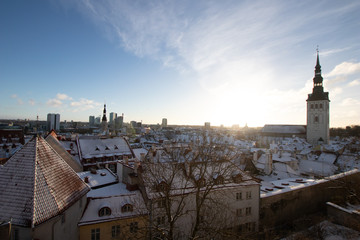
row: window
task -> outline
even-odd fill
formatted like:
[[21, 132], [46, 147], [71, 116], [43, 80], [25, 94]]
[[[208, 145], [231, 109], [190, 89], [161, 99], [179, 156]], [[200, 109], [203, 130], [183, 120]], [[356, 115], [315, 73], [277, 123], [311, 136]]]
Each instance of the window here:
[[91, 229], [91, 240], [100, 240], [100, 229], [98, 228], [94, 229]]
[[247, 191], [249, 192], [246, 192], [246, 199], [251, 199], [251, 191]]
[[16, 229], [15, 227], [14, 232], [14, 238], [13, 239], [15, 240], [19, 240], [19, 229]]
[[223, 184], [224, 182], [224, 177], [220, 175], [221, 176], [217, 176], [214, 180], [214, 184], [219, 185], [219, 184]]
[[124, 204], [126, 205], [122, 206], [121, 211], [124, 212], [132, 212], [133, 210], [133, 206], [130, 204]]
[[245, 223], [245, 231], [250, 232], [255, 231], [255, 222], [247, 222], [249, 223]]
[[315, 104], [315, 109], [319, 108], [318, 107], [318, 104]]
[[165, 208], [166, 204], [166, 199], [164, 198], [160, 199], [157, 201], [157, 207], [160, 208]]
[[323, 108], [323, 104], [319, 104], [319, 108], [322, 109]]
[[246, 216], [252, 215], [251, 214], [251, 207], [247, 207], [246, 210]]
[[237, 217], [241, 217], [242, 215], [242, 209], [236, 209], [236, 215]]
[[165, 216], [159, 216], [161, 217], [157, 217], [157, 224], [160, 225], [164, 225], [165, 223]]
[[120, 234], [120, 225], [115, 225], [113, 226], [112, 227], [112, 236], [113, 238], [119, 236]]
[[312, 105], [311, 103], [310, 108], [313, 109], [314, 107], [313, 103]]
[[99, 217], [106, 216], [112, 215], [111, 214], [111, 209], [108, 207], [104, 207], [100, 209], [98, 213], [99, 215]]
[[138, 230], [138, 222], [133, 222], [131, 223], [130, 224], [130, 232], [132, 233], [136, 233]]
[[314, 121], [314, 123], [318, 123], [319, 121], [319, 117], [317, 116], [315, 116]]
[[236, 192], [236, 200], [242, 200], [242, 192], [238, 192], [237, 194]]
[[159, 192], [166, 191], [168, 190], [168, 186], [166, 182], [163, 181], [161, 182], [158, 184], [157, 183], [156, 190]]

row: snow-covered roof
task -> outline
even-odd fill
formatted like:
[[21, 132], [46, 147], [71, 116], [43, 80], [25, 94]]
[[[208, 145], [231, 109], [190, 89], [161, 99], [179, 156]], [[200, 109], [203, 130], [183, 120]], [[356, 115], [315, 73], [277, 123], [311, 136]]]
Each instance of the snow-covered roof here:
[[304, 160], [300, 160], [299, 165], [299, 169], [301, 173], [318, 175], [321, 176], [329, 176], [334, 174], [337, 169], [337, 168], [335, 165], [320, 161]]
[[267, 182], [263, 181], [260, 188], [261, 192], [260, 197], [263, 198], [282, 193], [313, 185], [337, 179], [350, 174], [358, 173], [360, 171], [357, 169], [356, 169], [346, 172], [335, 175], [330, 176], [323, 179], [316, 180], [312, 179], [300, 178], [290, 178], [278, 180]]
[[115, 183], [118, 181], [116, 175], [111, 172], [110, 170], [106, 169], [98, 169], [95, 174], [90, 171], [81, 172], [77, 173], [80, 178], [88, 184], [91, 188], [95, 188], [110, 184]]
[[76, 160], [68, 153], [60, 142], [51, 134], [49, 134], [45, 139], [51, 146], [66, 162], [74, 171], [79, 172], [83, 170], [81, 164]]
[[136, 158], [139, 160], [141, 160], [141, 153], [144, 153], [146, 155], [148, 152], [148, 150], [143, 148], [135, 148], [137, 149], [132, 149], [134, 153]]
[[132, 155], [132, 152], [127, 142], [124, 138], [120, 137], [108, 138], [101, 138], [97, 136], [93, 136], [89, 137], [79, 137], [79, 147], [81, 152], [82, 158], [102, 157], [105, 156]]
[[[79, 226], [98, 223], [103, 222], [117, 220], [126, 218], [135, 217], [141, 215], [146, 215], [148, 212], [140, 191], [136, 191], [128, 192], [121, 195], [115, 195], [107, 197], [92, 198], [88, 198], [88, 204], [85, 210], [83, 215], [78, 224]], [[108, 207], [111, 211], [110, 215], [99, 216], [99, 210], [104, 207]], [[125, 204], [129, 204], [133, 207], [132, 211], [123, 212], [122, 208]]]
[[325, 162], [326, 163], [330, 164], [334, 164], [335, 161], [337, 157], [335, 154], [322, 152], [318, 158], [317, 161]]
[[290, 134], [305, 134], [306, 132], [306, 126], [304, 125], [271, 125], [267, 124], [262, 128], [261, 132], [264, 133], [273, 133]]
[[89, 187], [80, 179], [74, 171], [54, 149], [41, 137], [35, 137], [9, 159], [0, 170], [0, 221], [9, 221], [12, 217], [12, 223], [16, 225], [28, 227], [37, 225], [61, 213], [77, 201], [89, 191]]
[[95, 198], [106, 197], [122, 195], [130, 194], [132, 192], [128, 190], [127, 191], [125, 183], [119, 182], [118, 183], [102, 187], [94, 189], [90, 189], [92, 190], [88, 192], [87, 197], [90, 198]]

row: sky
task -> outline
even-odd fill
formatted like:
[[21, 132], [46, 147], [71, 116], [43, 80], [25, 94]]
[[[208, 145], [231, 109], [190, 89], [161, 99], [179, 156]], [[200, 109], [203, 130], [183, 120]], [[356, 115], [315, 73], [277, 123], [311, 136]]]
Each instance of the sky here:
[[0, 2], [0, 119], [34, 119], [46, 120], [47, 113], [59, 113], [61, 120], [88, 121], [90, 115], [101, 116], [104, 102], [108, 112], [124, 113], [124, 122], [161, 123], [161, 118], [168, 118], [168, 124], [202, 125], [208, 121], [213, 126], [238, 124], [244, 126], [257, 127], [266, 124], [306, 124], [306, 99], [312, 88], [317, 46], [319, 52], [325, 91], [329, 91], [330, 105], [330, 127], [343, 127], [360, 123], [360, 1], [354, 0], [301, 1], [291, 0], [258, 1], [228, 0], [219, 1], [131, 0], [78, 0], [37, 0], [31, 1], [5, 0]]

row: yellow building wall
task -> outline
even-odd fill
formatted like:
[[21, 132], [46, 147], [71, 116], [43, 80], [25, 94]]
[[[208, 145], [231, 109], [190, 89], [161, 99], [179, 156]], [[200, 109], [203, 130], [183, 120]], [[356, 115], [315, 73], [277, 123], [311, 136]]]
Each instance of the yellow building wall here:
[[[80, 226], [79, 225], [80, 240], [91, 240], [91, 230], [99, 228], [100, 230], [100, 240], [128, 239], [146, 239], [147, 235], [147, 216], [138, 216], [140, 217], [133, 218], [123, 219], [105, 222]], [[112, 226], [117, 226], [115, 225], [120, 225], [120, 233], [117, 237], [112, 237]], [[136, 233], [130, 232], [130, 224], [138, 221], [138, 229]]]

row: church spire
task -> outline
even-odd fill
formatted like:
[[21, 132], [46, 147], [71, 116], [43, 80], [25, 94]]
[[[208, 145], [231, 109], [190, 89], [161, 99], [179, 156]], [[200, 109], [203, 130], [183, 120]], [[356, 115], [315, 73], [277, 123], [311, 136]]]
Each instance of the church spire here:
[[318, 75], [322, 76], [321, 75], [321, 68], [319, 58], [319, 51], [317, 47], [317, 57], [315, 69], [315, 76]]
[[328, 100], [328, 93], [326, 92], [324, 92], [323, 85], [323, 78], [321, 75], [321, 67], [319, 57], [319, 52], [318, 48], [316, 49], [317, 53], [316, 63], [315, 70], [315, 75], [313, 79], [313, 89], [312, 94], [309, 94], [308, 101], [321, 100]]
[[107, 122], [106, 113], [106, 104], [104, 104], [104, 108], [103, 113], [102, 122]]

